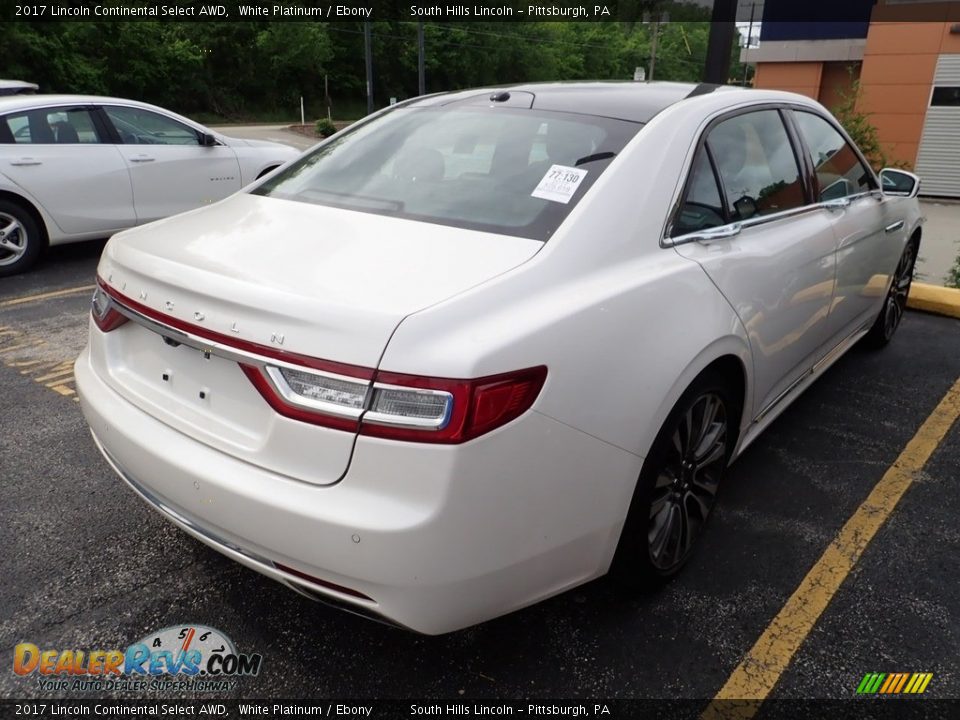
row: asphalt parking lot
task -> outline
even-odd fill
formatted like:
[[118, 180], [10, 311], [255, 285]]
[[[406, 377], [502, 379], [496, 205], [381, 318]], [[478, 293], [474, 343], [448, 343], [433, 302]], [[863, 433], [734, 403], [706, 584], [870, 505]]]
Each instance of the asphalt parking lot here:
[[[628, 599], [601, 580], [517, 613], [448, 636], [421, 637], [326, 608], [222, 557], [161, 519], [120, 482], [95, 450], [76, 402], [70, 365], [85, 341], [89, 292], [102, 242], [55, 248], [35, 272], [0, 281], [0, 572], [0, 697], [51, 697], [39, 689], [35, 677], [19, 678], [9, 668], [13, 646], [25, 641], [52, 648], [121, 648], [155, 630], [188, 622], [220, 628], [244, 651], [263, 654], [263, 671], [242, 681], [230, 695], [240, 697], [465, 698], [713, 698], [844, 527], [960, 376], [960, 321], [909, 312], [891, 346], [879, 353], [856, 349], [843, 358], [754, 444], [732, 469], [704, 545], [678, 580], [657, 594]], [[960, 424], [954, 424], [932, 453], [799, 646], [772, 688], [772, 698], [849, 698], [868, 672], [932, 672], [926, 697], [960, 698], [960, 525]]]

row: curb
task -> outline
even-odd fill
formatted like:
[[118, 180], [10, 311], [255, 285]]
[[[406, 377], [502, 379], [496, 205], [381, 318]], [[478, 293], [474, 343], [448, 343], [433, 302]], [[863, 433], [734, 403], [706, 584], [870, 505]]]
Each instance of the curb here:
[[913, 283], [907, 301], [908, 308], [955, 318], [960, 318], [960, 290], [921, 283]]

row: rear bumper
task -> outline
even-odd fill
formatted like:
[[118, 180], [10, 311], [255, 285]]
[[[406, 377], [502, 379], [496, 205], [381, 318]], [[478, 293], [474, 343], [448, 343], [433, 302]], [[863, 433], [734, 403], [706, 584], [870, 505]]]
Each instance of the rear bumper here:
[[[642, 459], [532, 411], [488, 436], [457, 446], [430, 446], [360, 437], [345, 479], [333, 486], [318, 486], [271, 473], [197, 441], [144, 413], [103, 381], [85, 349], [74, 369], [83, 411], [99, 448], [116, 471], [144, 500], [185, 531], [237, 562], [318, 598], [428, 634], [450, 632], [530, 604], [603, 574], [609, 566]], [[278, 568], [277, 564], [324, 581], [323, 586]]]

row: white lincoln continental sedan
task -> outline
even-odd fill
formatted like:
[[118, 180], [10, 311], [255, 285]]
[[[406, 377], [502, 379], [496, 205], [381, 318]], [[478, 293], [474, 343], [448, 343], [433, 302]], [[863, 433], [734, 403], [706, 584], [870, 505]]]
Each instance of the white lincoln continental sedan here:
[[890, 340], [903, 314], [920, 238], [917, 177], [894, 169], [876, 175], [835, 120], [817, 102], [789, 93], [665, 83], [533, 84], [429, 96], [393, 106], [336, 135], [285, 168], [215, 205], [114, 235], [100, 261], [88, 345], [76, 363], [77, 386], [95, 442], [124, 482], [172, 523], [236, 561], [318, 599], [428, 634], [452, 631], [525, 606], [610, 572], [628, 586], [653, 586], [678, 573], [702, 536], [727, 466], [805, 389], [858, 340], [880, 347]]

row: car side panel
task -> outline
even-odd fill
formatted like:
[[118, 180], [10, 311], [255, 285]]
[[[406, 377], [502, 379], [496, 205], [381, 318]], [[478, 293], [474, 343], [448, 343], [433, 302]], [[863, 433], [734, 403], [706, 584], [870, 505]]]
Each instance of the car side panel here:
[[[500, 279], [406, 318], [395, 332], [379, 365], [384, 370], [452, 377], [474, 377], [543, 364], [549, 368], [547, 382], [533, 409], [643, 458], [667, 414], [694, 377], [719, 355], [737, 356], [749, 374], [752, 368], [746, 335], [734, 311], [697, 264], [668, 249], [590, 273], [564, 283], [543, 282], [549, 273], [537, 271], [538, 257]], [[745, 378], [749, 396], [750, 375]]]
[[813, 209], [809, 212], [742, 229], [737, 237], [705, 243], [687, 243], [677, 247], [677, 252], [701, 265], [734, 308], [748, 333], [754, 361], [755, 389], [758, 412], [767, 407], [826, 352], [830, 335], [829, 318], [834, 301], [835, 255], [836, 242], [826, 211]]
[[35, 199], [55, 225], [50, 234], [104, 236], [135, 224], [130, 177], [123, 159], [115, 146], [107, 144], [18, 144], [0, 146], [0, 179], [4, 178], [18, 190]]
[[131, 145], [117, 145], [118, 149], [128, 167], [133, 188], [133, 196], [138, 225], [146, 223], [221, 200], [241, 188], [239, 165], [234, 151], [227, 146]]

